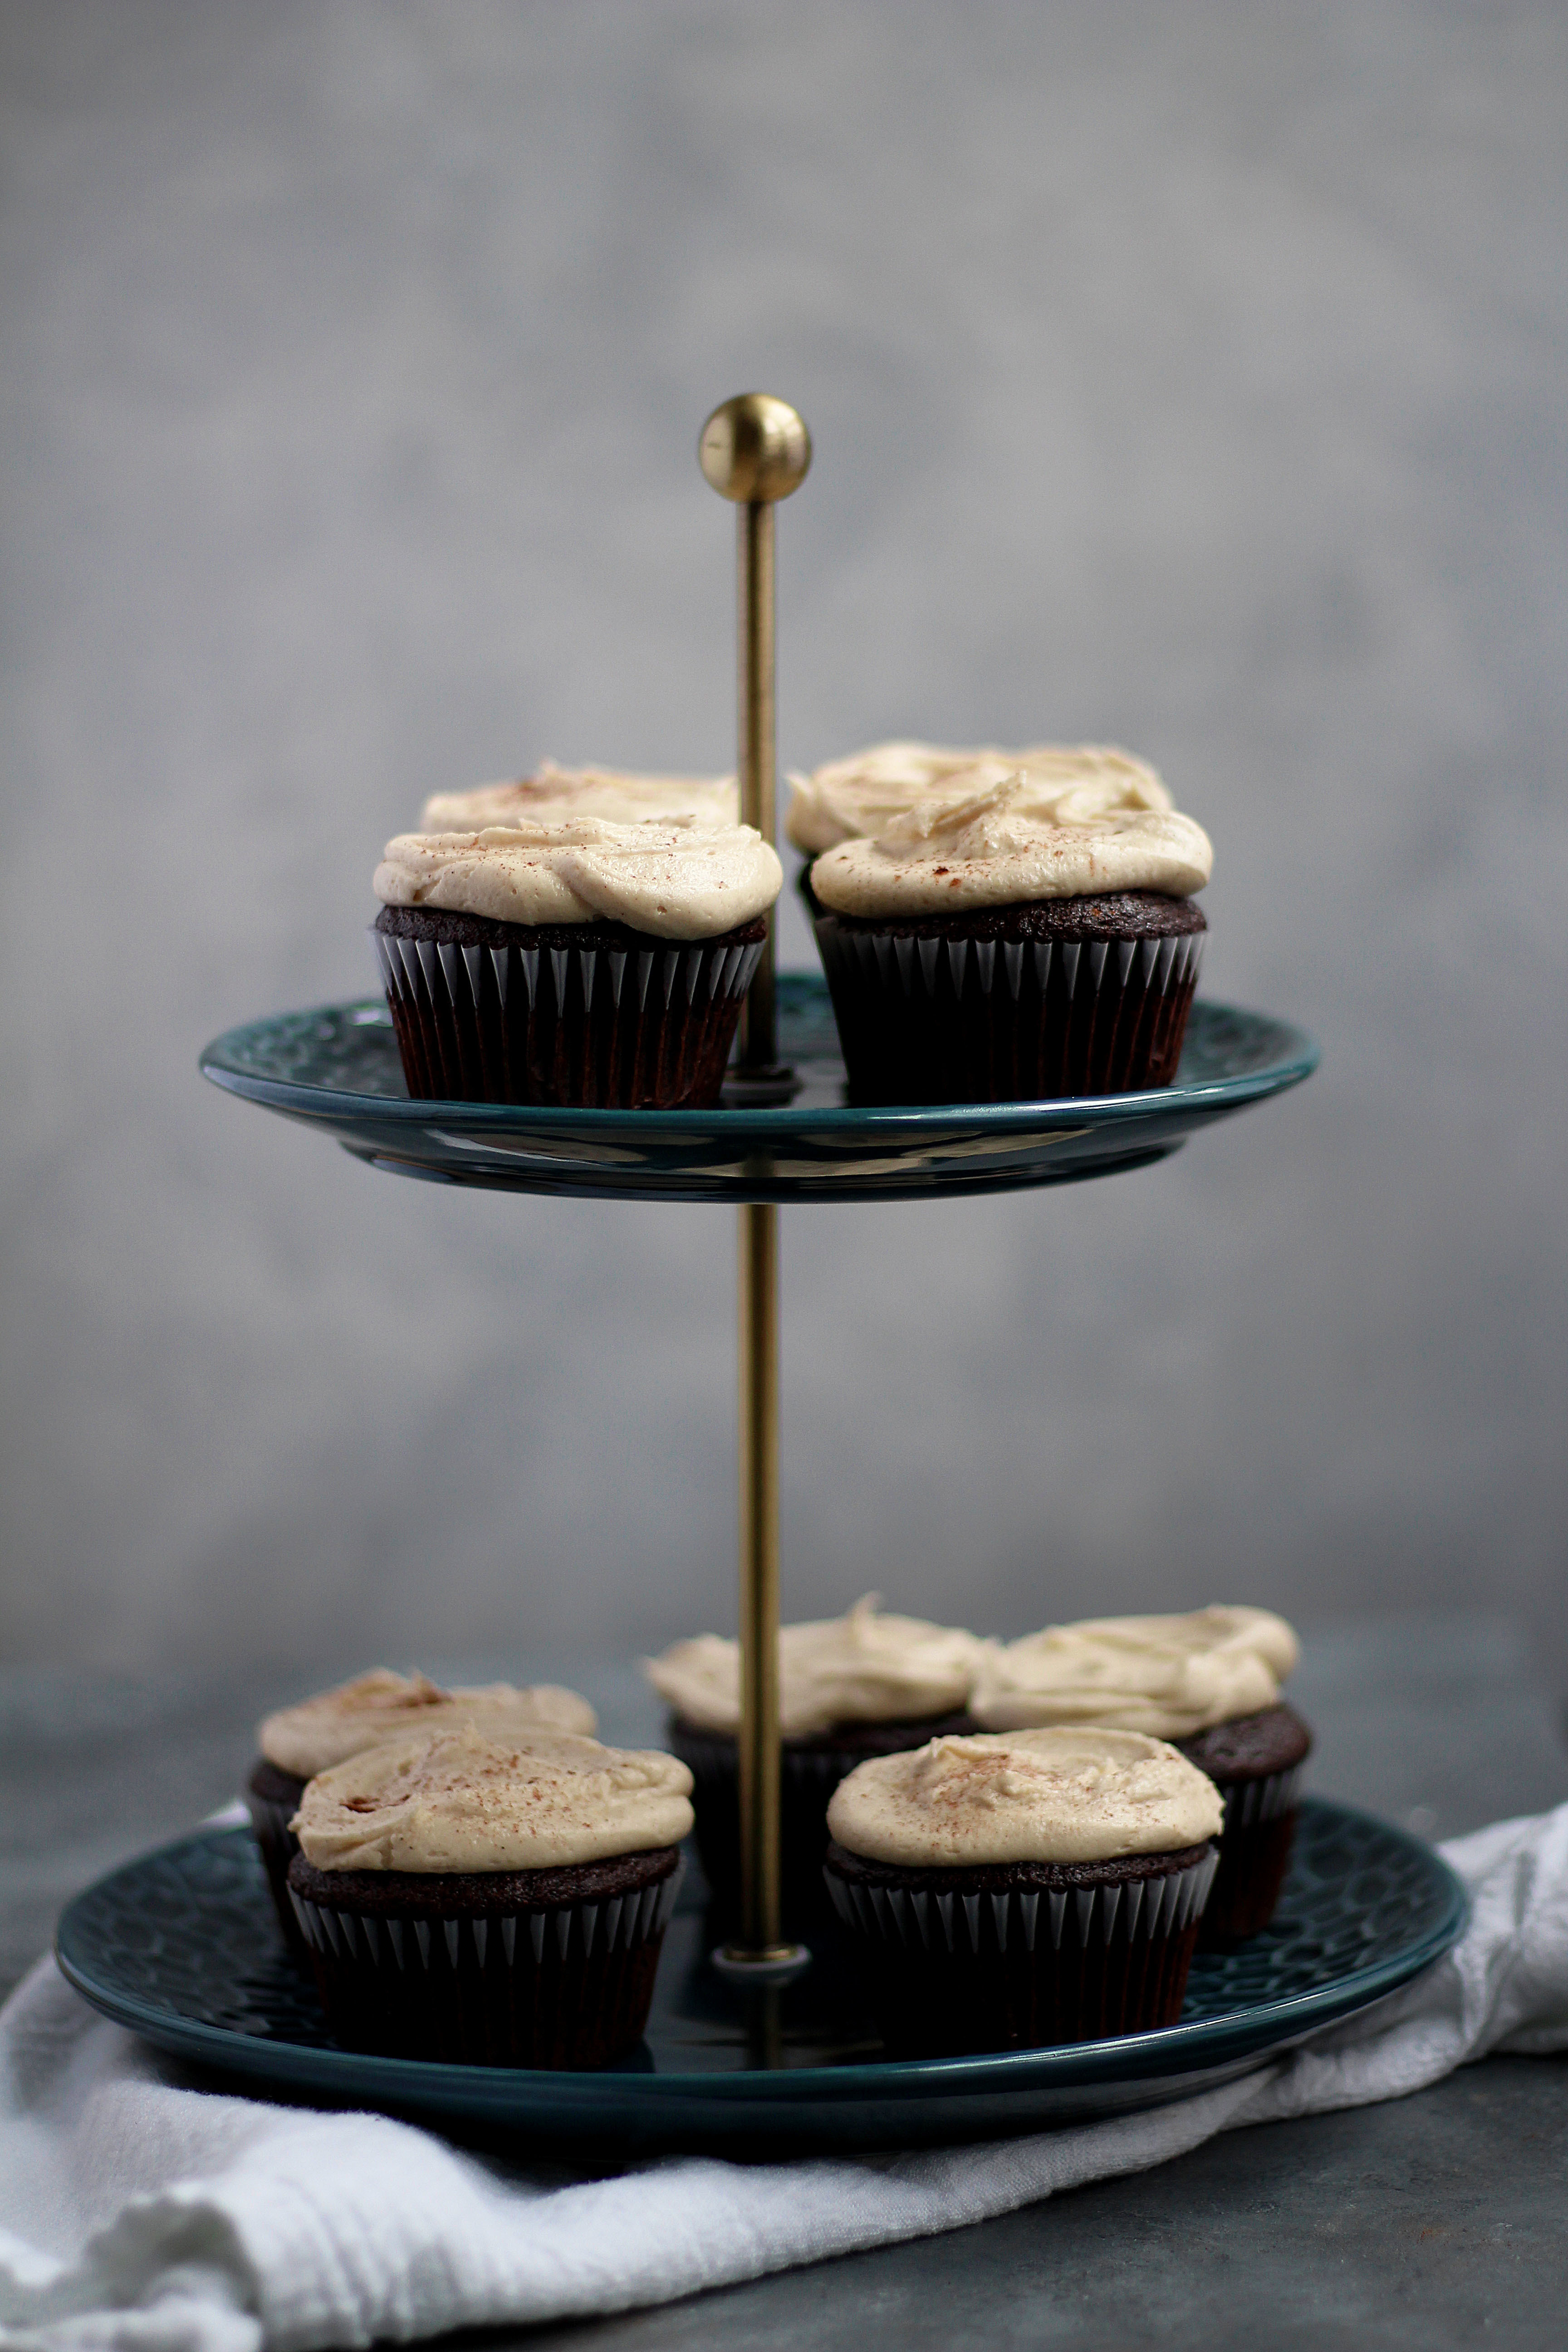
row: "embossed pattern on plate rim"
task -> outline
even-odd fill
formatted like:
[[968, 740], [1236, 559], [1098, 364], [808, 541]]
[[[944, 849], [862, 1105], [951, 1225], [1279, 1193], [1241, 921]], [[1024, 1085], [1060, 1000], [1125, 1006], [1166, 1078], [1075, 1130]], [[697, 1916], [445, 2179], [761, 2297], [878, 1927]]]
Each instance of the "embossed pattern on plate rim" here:
[[[244, 1900], [216, 1906], [245, 1947], [267, 1919], [265, 1889], [245, 1831], [200, 1832], [111, 1871], [65, 1910], [56, 1947], [63, 1972], [95, 2007], [166, 2048], [279, 2089], [356, 2099], [587, 2137], [665, 2134], [717, 2146], [750, 2131], [789, 2130], [794, 2110], [811, 2139], [873, 2145], [895, 2109], [925, 2137], [1001, 2130], [1157, 2104], [1253, 2067], [1317, 2029], [1384, 1997], [1441, 1956], [1463, 1930], [1464, 1890], [1440, 1857], [1405, 1832], [1347, 1807], [1309, 1797], [1302, 1806], [1303, 1864], [1287, 1892], [1285, 1934], [1300, 1937], [1326, 1906], [1345, 1911], [1344, 1931], [1374, 1946], [1380, 1957], [1292, 1991], [1247, 1999], [1241, 1979], [1274, 1973], [1266, 1937], [1231, 1955], [1199, 1957], [1192, 1990], [1211, 2012], [1151, 2034], [1041, 2050], [932, 2061], [878, 2059], [724, 2072], [638, 2072], [634, 2065], [583, 2075], [445, 2066], [342, 2052], [324, 2036], [303, 1980], [289, 1979], [279, 2038], [219, 2026], [145, 1999], [102, 1948], [106, 1923], [123, 1903], [152, 1947], [182, 1933], [177, 1908], [166, 1929], [148, 1925], [148, 1897], [160, 1873], [199, 1879], [217, 1864], [243, 1881]], [[1233, 1983], [1236, 1996], [1215, 2011], [1201, 1994], [1205, 1979], [1218, 1993]]]

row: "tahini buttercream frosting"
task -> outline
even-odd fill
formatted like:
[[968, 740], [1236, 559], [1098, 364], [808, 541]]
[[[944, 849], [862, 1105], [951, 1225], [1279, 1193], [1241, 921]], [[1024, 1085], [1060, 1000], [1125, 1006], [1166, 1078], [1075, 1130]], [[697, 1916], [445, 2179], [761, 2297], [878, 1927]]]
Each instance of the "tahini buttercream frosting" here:
[[419, 1731], [447, 1729], [480, 1717], [506, 1732], [545, 1729], [591, 1736], [596, 1728], [595, 1710], [575, 1692], [555, 1685], [516, 1687], [505, 1683], [446, 1690], [421, 1673], [406, 1675], [379, 1667], [291, 1707], [270, 1714], [258, 1728], [261, 1754], [277, 1768], [307, 1780], [368, 1748]]
[[846, 839], [816, 858], [811, 868], [811, 887], [823, 905], [841, 914], [871, 919], [965, 913], [981, 908], [1139, 889], [1184, 898], [1204, 888], [1212, 873], [1213, 847], [1196, 822], [1174, 810], [1153, 773], [1091, 775], [1051, 787], [1022, 768], [997, 777], [989, 757], [968, 774], [955, 773], [943, 794], [924, 796], [886, 821], [875, 837]]
[[[972, 1633], [879, 1611], [879, 1595], [866, 1595], [842, 1618], [783, 1626], [779, 1639], [781, 1729], [789, 1737], [825, 1732], [838, 1723], [904, 1721], [945, 1714], [963, 1706], [985, 1644]], [[698, 1728], [733, 1734], [739, 1723], [739, 1646], [733, 1640], [707, 1633], [676, 1643], [656, 1659], [643, 1662], [647, 1675], [679, 1717]]]
[[693, 1827], [689, 1770], [669, 1754], [610, 1748], [590, 1738], [541, 1731], [509, 1739], [471, 1725], [419, 1735], [354, 1757], [311, 1780], [291, 1824], [307, 1861], [320, 1869], [462, 1873], [563, 1867], [678, 1843]]
[[587, 814], [621, 824], [679, 815], [710, 824], [734, 825], [739, 820], [739, 789], [734, 776], [696, 777], [639, 774], [593, 767], [565, 769], [547, 760], [531, 776], [484, 785], [466, 792], [436, 793], [424, 803], [419, 832], [478, 831], [489, 826], [514, 824], [519, 819]]
[[791, 844], [809, 855], [819, 855], [847, 840], [879, 837], [892, 820], [924, 803], [967, 798], [1008, 781], [1021, 781], [1042, 810], [1057, 808], [1068, 793], [1085, 814], [1172, 810], [1169, 791], [1152, 767], [1115, 747], [1100, 745], [954, 749], [911, 741], [887, 742], [788, 779], [792, 792], [785, 829]]
[[1215, 1606], [1184, 1615], [1124, 1617], [1065, 1624], [987, 1649], [970, 1698], [971, 1712], [988, 1729], [1070, 1724], [1108, 1725], [1167, 1739], [1190, 1737], [1212, 1726], [1273, 1706], [1300, 1654], [1297, 1637], [1286, 1621], [1265, 1610], [1241, 1606]]
[[525, 925], [618, 921], [644, 933], [676, 940], [709, 939], [762, 915], [776, 899], [784, 877], [778, 856], [752, 827], [715, 824], [687, 814], [621, 824], [586, 814], [563, 813], [469, 831], [405, 834], [389, 842], [373, 880], [375, 896], [385, 904], [427, 907]]
[[1110, 1729], [1052, 1728], [1013, 1733], [934, 1738], [921, 1748], [863, 1762], [837, 1787], [827, 1809], [827, 1829], [840, 1845], [867, 1859], [910, 1868], [1096, 1861], [1188, 1848], [1219, 1833], [1224, 1810], [1215, 1785], [1172, 1747], [1143, 1735]]

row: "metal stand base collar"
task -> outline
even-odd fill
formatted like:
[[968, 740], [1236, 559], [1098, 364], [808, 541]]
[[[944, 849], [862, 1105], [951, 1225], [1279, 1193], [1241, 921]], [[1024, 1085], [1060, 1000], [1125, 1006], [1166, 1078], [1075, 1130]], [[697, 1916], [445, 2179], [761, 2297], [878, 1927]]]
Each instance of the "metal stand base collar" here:
[[808, 1948], [801, 1944], [778, 1944], [756, 1950], [736, 1946], [719, 1946], [710, 1954], [711, 1964], [720, 1975], [731, 1981], [763, 1987], [782, 1985], [794, 1980], [810, 1965], [812, 1956]]
[[803, 1080], [793, 1066], [772, 1064], [756, 1066], [734, 1065], [727, 1073], [722, 1088], [722, 1101], [725, 1108], [763, 1108], [789, 1103], [801, 1089]]

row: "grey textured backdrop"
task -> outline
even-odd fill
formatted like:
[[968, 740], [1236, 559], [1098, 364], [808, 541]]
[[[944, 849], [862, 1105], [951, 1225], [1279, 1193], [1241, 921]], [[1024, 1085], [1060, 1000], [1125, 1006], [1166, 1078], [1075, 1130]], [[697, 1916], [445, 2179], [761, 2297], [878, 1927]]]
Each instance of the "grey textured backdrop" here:
[[1064, 1612], [1250, 1597], [1314, 1619], [1478, 1601], [1526, 1611], [1561, 1667], [1564, 1528], [1564, 408], [1568, 20], [1557, 6], [1101, 5], [399, 5], [45, 0], [3, 6], [5, 685], [4, 1643], [15, 1656], [310, 1663], [653, 1641], [732, 1617], [732, 1225], [725, 1213], [454, 1197], [388, 1181], [197, 1082], [202, 1040], [253, 1013], [368, 989], [369, 872], [426, 793], [560, 759], [722, 767], [731, 751], [730, 518], [695, 470], [695, 429], [715, 398], [756, 383], [796, 399], [816, 433], [817, 466], [782, 524], [782, 756], [802, 765], [894, 731], [955, 740], [1110, 737], [1152, 758], [1217, 843], [1208, 989], [1301, 1018], [1326, 1044], [1319, 1079], [1150, 1173], [997, 1203], [798, 1211], [785, 1223], [785, 1558], [792, 1614], [859, 1592], [1008, 1631]]

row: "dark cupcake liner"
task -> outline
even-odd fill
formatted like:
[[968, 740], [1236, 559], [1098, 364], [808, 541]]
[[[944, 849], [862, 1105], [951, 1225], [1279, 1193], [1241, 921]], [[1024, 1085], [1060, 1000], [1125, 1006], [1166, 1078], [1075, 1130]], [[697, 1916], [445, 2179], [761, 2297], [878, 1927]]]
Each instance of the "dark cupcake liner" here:
[[1178, 2021], [1200, 1918], [1219, 1865], [1211, 1845], [1174, 1857], [1129, 1857], [1110, 1865], [1018, 1865], [1006, 1869], [904, 1872], [859, 1864], [851, 1875], [837, 1866], [831, 1851], [824, 1873], [830, 1897], [867, 1963], [871, 1996], [890, 2049], [929, 2055], [1072, 2042], [1149, 2031]]
[[1218, 1874], [1202, 1922], [1199, 1942], [1202, 1948], [1221, 1948], [1248, 1938], [1268, 1927], [1278, 1905], [1288, 1871], [1297, 1822], [1302, 1768], [1299, 1765], [1269, 1776], [1228, 1782], [1215, 1776], [1215, 1783], [1225, 1805]]
[[[784, 1932], [807, 1936], [827, 1908], [821, 1870], [828, 1841], [826, 1816], [833, 1793], [843, 1779], [869, 1756], [923, 1745], [932, 1736], [975, 1728], [967, 1715], [951, 1714], [906, 1723], [858, 1727], [858, 1737], [835, 1744], [830, 1738], [784, 1741], [781, 1759], [781, 1902]], [[695, 1839], [717, 1927], [731, 1927], [740, 1917], [739, 1750], [734, 1737], [703, 1730], [671, 1717], [667, 1725], [667, 1746], [692, 1772]]]
[[646, 2026], [660, 1951], [685, 1867], [677, 1849], [668, 1849], [661, 1874], [624, 1892], [576, 1901], [531, 1904], [517, 1898], [518, 1874], [508, 1874], [492, 1910], [481, 1892], [482, 1874], [446, 1883], [467, 1891], [462, 1910], [433, 1878], [428, 1908], [359, 1907], [342, 1898], [342, 1874], [330, 1874], [333, 1900], [316, 1900], [291, 1883], [290, 1898], [330, 2028], [349, 2047], [447, 2063], [582, 2070], [608, 2063], [637, 2043]]
[[763, 950], [763, 940], [725, 934], [709, 941], [663, 942], [629, 932], [618, 946], [529, 945], [523, 927], [486, 924], [485, 932], [522, 934], [500, 943], [465, 943], [371, 928], [409, 1091], [416, 1098], [609, 1108], [706, 1108], [717, 1102], [742, 1003]]
[[858, 1101], [887, 1103], [981, 1102], [1102, 1095], [1167, 1085], [1173, 1079], [1203, 957], [1205, 929], [1119, 938], [1017, 937], [943, 934], [938, 927], [900, 931], [843, 919], [818, 905], [814, 924], [839, 1028], [852, 1097]]
[[1225, 1803], [1220, 1873], [1203, 1921], [1200, 1946], [1224, 1948], [1259, 1932], [1269, 1924], [1280, 1895], [1292, 1847], [1302, 1769], [1313, 1745], [1310, 1728], [1293, 1708], [1281, 1701], [1249, 1715], [1227, 1719], [1173, 1744], [1213, 1780]]
[[1015, 1886], [986, 1892], [932, 1891], [911, 1883], [884, 1885], [844, 1878], [830, 1868], [824, 1874], [838, 1916], [865, 1935], [931, 1954], [982, 1958], [1018, 1948], [1060, 1953], [1064, 1947], [1110, 1946], [1114, 1937], [1154, 1941], [1184, 1932], [1202, 1914], [1219, 1867], [1219, 1854], [1211, 1849], [1200, 1861], [1161, 1876], [1057, 1888]]
[[247, 1778], [244, 1798], [254, 1835], [261, 1855], [280, 1932], [294, 1959], [308, 1969], [310, 1956], [299, 1926], [287, 1882], [289, 1864], [300, 1846], [289, 1826], [306, 1783], [258, 1756]]

